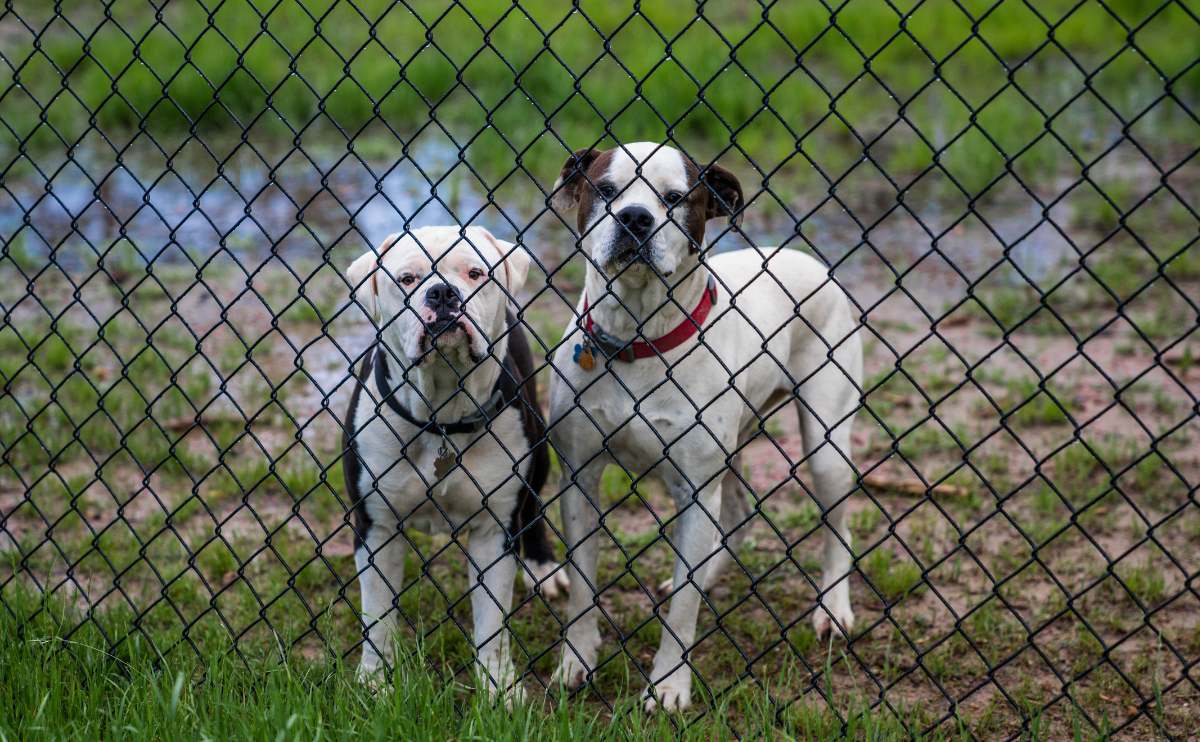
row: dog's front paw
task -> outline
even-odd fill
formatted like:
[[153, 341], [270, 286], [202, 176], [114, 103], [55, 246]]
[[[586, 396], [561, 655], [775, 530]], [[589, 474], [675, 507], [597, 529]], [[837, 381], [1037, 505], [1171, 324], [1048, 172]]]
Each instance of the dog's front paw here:
[[833, 633], [847, 639], [850, 637], [855, 619], [853, 612], [849, 605], [831, 608], [819, 605], [815, 611], [812, 619], [815, 632], [818, 639], [823, 639]]
[[645, 713], [655, 713], [659, 708], [669, 713], [683, 712], [690, 707], [691, 673], [690, 667], [685, 665], [672, 673], [666, 678], [655, 685], [646, 689], [643, 694]]
[[531, 562], [525, 562], [525, 568], [521, 570], [522, 580], [530, 591], [539, 593], [548, 600], [552, 600], [569, 590], [570, 582], [565, 568], [554, 562]]
[[[485, 670], [481, 669], [479, 683], [482, 687], [486, 688], [488, 697], [494, 702], [502, 702], [505, 708], [510, 710], [515, 706], [524, 704], [526, 697], [524, 685], [515, 678], [515, 674], [511, 670], [498, 674], [490, 674]], [[498, 677], [500, 678], [499, 684], [494, 679]]]
[[579, 650], [591, 656], [587, 659], [583, 658], [568, 644], [563, 647], [561, 660], [553, 676], [552, 682], [568, 690], [574, 690], [584, 685], [589, 679], [591, 668], [595, 663], [595, 650], [589, 652], [583, 648]]
[[370, 690], [377, 693], [385, 690], [390, 686], [386, 666], [381, 662], [368, 662], [364, 661], [359, 664], [356, 673], [356, 680]]
[[514, 683], [503, 695], [503, 701], [506, 709], [511, 710], [516, 706], [523, 705], [526, 700], [526, 692], [524, 686], [520, 683]]

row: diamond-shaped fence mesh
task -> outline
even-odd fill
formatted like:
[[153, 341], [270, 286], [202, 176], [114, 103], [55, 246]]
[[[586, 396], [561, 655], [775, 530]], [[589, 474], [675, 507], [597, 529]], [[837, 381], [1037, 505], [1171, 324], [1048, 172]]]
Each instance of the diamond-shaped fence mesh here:
[[51, 618], [64, 638], [89, 637], [118, 655], [136, 641], [162, 657], [345, 660], [381, 674], [417, 646], [430, 671], [458, 677], [468, 693], [498, 693], [536, 705], [570, 697], [618, 720], [640, 706], [690, 707], [677, 724], [716, 723], [739, 737], [771, 728], [864, 735], [864, 719], [887, 718], [906, 734], [1188, 736], [1200, 725], [1200, 520], [1197, 392], [1200, 388], [1200, 5], [1177, 0], [870, 0], [734, 3], [130, 0], [66, 4], [9, 0], [0, 12], [0, 449], [0, 609], [18, 628]]

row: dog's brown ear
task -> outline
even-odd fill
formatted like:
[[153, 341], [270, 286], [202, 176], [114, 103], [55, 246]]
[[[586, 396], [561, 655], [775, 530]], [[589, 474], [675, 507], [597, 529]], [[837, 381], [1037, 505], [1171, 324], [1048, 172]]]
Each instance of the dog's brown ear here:
[[582, 193], [582, 189], [587, 187], [586, 172], [594, 160], [602, 153], [597, 149], [578, 149], [567, 158], [553, 187], [551, 198], [551, 205], [558, 211], [568, 211], [578, 206]]
[[358, 258], [347, 268], [345, 276], [352, 289], [352, 296], [356, 300], [374, 316], [378, 313], [378, 271], [384, 255], [401, 237], [403, 233], [394, 233], [385, 238], [376, 250], [369, 250]]
[[739, 222], [744, 205], [744, 200], [742, 188], [736, 176], [728, 170], [716, 164], [711, 164], [700, 174], [700, 180], [707, 190], [707, 200], [706, 219], [728, 216], [734, 224]]

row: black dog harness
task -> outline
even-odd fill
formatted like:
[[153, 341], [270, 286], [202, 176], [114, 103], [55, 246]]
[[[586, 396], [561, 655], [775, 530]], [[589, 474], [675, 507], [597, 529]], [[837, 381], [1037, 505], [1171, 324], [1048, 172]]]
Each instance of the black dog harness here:
[[[378, 392], [391, 409], [421, 432], [430, 431], [441, 434], [473, 431], [495, 418], [517, 398], [523, 437], [530, 447], [527, 469], [521, 479], [521, 490], [507, 531], [526, 558], [538, 562], [552, 562], [554, 558], [538, 494], [546, 482], [550, 466], [549, 446], [538, 406], [533, 358], [527, 339], [515, 317], [510, 313], [505, 317], [510, 331], [508, 348], [496, 389], [478, 415], [469, 416], [455, 423], [427, 425], [413, 418], [412, 413], [393, 399], [394, 390], [386, 366], [377, 378]], [[364, 493], [359, 487], [364, 468], [355, 443], [358, 428], [355, 417], [361, 394], [376, 369], [371, 368], [374, 358], [387, 352], [377, 347], [364, 354], [343, 426], [343, 464], [347, 491], [353, 516], [355, 550], [361, 548], [373, 524], [364, 504]], [[445, 456], [447, 473], [453, 468], [455, 457]]]
[[435, 461], [435, 474], [439, 480], [444, 478], [452, 469], [456, 462], [456, 455], [449, 444], [448, 436], [453, 434], [476, 433], [520, 399], [520, 386], [508, 356], [504, 360], [499, 377], [488, 400], [479, 406], [477, 411], [454, 422], [444, 423], [432, 419], [423, 421], [418, 419], [403, 405], [397, 400], [386, 360], [386, 351], [377, 347], [374, 356], [374, 378], [380, 394], [390, 409], [403, 419], [418, 429], [413, 438], [427, 432], [439, 435], [442, 440]]

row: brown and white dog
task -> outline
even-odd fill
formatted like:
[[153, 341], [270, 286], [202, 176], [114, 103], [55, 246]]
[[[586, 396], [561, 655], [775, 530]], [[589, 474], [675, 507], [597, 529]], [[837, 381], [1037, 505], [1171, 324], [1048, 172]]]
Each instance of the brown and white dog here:
[[694, 643], [700, 595], [729, 561], [744, 533], [749, 510], [737, 451], [762, 430], [764, 418], [794, 400], [805, 452], [825, 524], [822, 591], [812, 619], [819, 636], [835, 627], [847, 635], [854, 621], [849, 594], [850, 534], [846, 525], [846, 500], [856, 481], [850, 457], [850, 425], [860, 399], [862, 350], [850, 302], [819, 261], [792, 249], [749, 249], [704, 257], [705, 222], [716, 217], [736, 217], [743, 207], [743, 191], [734, 175], [716, 164], [702, 169], [676, 149], [655, 143], [635, 143], [606, 150], [580, 150], [568, 159], [554, 188], [553, 204], [560, 212], [576, 209], [581, 246], [587, 257], [585, 293], [554, 357], [550, 412], [550, 434], [569, 480], [561, 500], [571, 582], [566, 637], [556, 678], [570, 688], [584, 683], [596, 665], [600, 643], [595, 594], [602, 469], [610, 463], [663, 480], [679, 511], [671, 544], [677, 555], [668, 612], [645, 696], [646, 708], [684, 709], [689, 705], [692, 677], [686, 654]]
[[366, 635], [359, 676], [370, 681], [391, 661], [400, 593], [404, 585], [405, 528], [468, 535], [466, 547], [475, 644], [482, 683], [491, 693], [519, 697], [504, 616], [510, 610], [519, 541], [528, 574], [548, 598], [566, 587], [566, 574], [555, 565], [537, 497], [549, 470], [549, 455], [537, 400], [532, 357], [526, 337], [508, 310], [509, 299], [524, 282], [531, 259], [521, 247], [498, 240], [481, 227], [430, 227], [388, 237], [377, 250], [362, 255], [345, 272], [359, 303], [377, 319], [380, 341], [365, 357], [345, 422], [344, 469], [355, 521], [356, 550]]

